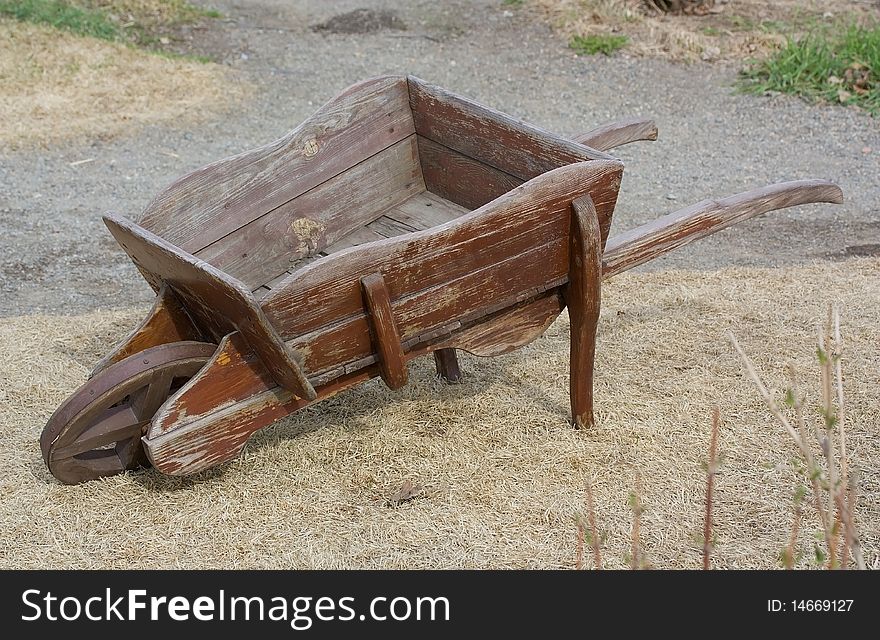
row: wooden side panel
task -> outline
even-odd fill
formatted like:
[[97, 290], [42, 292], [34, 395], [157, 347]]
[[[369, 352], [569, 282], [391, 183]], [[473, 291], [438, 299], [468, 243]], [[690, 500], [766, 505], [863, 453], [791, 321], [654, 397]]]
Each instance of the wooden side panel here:
[[[564, 241], [569, 232], [571, 200], [589, 193], [595, 204], [600, 220], [610, 219], [619, 186], [623, 166], [618, 161], [598, 161], [564, 166], [511, 191], [478, 210], [436, 228], [351, 249], [309, 264], [265, 297], [262, 306], [281, 334], [289, 339], [315, 332], [324, 326], [351, 316], [362, 316], [360, 278], [378, 271], [382, 273], [395, 307], [406, 304], [406, 299], [433, 287], [438, 287], [536, 249]], [[536, 264], [539, 279], [546, 282], [567, 276], [566, 256], [548, 261], [545, 254]], [[404, 339], [424, 326], [421, 316], [415, 314], [397, 319]], [[488, 293], [485, 300], [475, 299], [474, 304], [490, 305], [493, 301]], [[522, 273], [522, 278], [535, 278], [535, 273]]]
[[237, 329], [260, 358], [277, 384], [303, 398], [313, 399], [316, 393], [302, 371], [298, 357], [282, 340], [251, 293], [243, 285], [207, 263], [185, 253], [167, 242], [126, 219], [111, 214], [103, 218], [108, 228], [139, 268], [152, 274], [177, 294], [200, 329], [212, 332], [216, 339]]
[[369, 80], [353, 86], [325, 105], [292, 132], [269, 145], [208, 165], [176, 181], [149, 204], [137, 221], [141, 226], [189, 252], [194, 253], [266, 213], [282, 205], [387, 147], [414, 133], [406, 80], [398, 75]]
[[474, 355], [488, 357], [504, 354], [526, 345], [541, 336], [560, 313], [564, 306], [558, 293], [554, 291], [546, 295], [504, 311], [462, 330], [440, 344], [451, 345]]
[[424, 137], [418, 136], [419, 155], [425, 182], [427, 189], [445, 199], [470, 210], [476, 209], [523, 183], [523, 180], [465, 155], [448, 147]]
[[421, 174], [415, 135], [406, 138], [257, 219], [199, 251], [196, 255], [243, 282], [252, 289], [266, 282], [303, 257], [317, 253], [354, 230], [378, 218], [385, 210], [395, 206], [425, 189]]
[[611, 159], [607, 154], [552, 134], [416, 78], [408, 76], [409, 92], [416, 133], [524, 181], [564, 165], [588, 160]]

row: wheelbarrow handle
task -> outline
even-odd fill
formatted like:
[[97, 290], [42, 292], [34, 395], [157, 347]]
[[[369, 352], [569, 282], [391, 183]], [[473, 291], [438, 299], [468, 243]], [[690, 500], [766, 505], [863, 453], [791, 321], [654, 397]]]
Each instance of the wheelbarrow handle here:
[[843, 203], [843, 193], [836, 184], [822, 180], [800, 180], [780, 183], [722, 198], [702, 201], [616, 236], [608, 241], [603, 256], [603, 277], [612, 276], [665, 254], [677, 248], [737, 223], [771, 211], [804, 204], [822, 202], [838, 204]]
[[609, 123], [573, 138], [576, 142], [601, 151], [605, 151], [619, 146], [642, 140], [653, 141], [657, 139], [658, 130], [654, 121], [650, 119], [638, 118], [628, 118]]

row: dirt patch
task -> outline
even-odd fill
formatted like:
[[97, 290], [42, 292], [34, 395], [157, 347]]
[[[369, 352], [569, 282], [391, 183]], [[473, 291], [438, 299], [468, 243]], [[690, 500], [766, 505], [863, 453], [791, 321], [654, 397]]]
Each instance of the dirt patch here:
[[391, 10], [377, 10], [361, 8], [342, 14], [337, 15], [322, 23], [313, 26], [313, 31], [337, 34], [365, 34], [378, 32], [384, 30], [406, 30], [406, 24]]
[[[778, 568], [778, 552], [787, 545], [794, 507], [791, 497], [804, 476], [795, 468], [796, 448], [759, 400], [724, 335], [731, 327], [765, 379], [779, 390], [785, 383], [788, 360], [801, 371], [807, 407], [819, 405], [814, 330], [825, 314], [825, 300], [841, 302], [848, 437], [853, 466], [860, 468], [858, 519], [868, 567], [880, 568], [880, 387], [876, 365], [880, 358], [880, 259], [863, 259], [786, 269], [730, 269], [709, 273], [679, 271], [622, 275], [604, 285], [597, 363], [597, 427], [579, 432], [568, 425], [568, 321], [564, 314], [543, 337], [522, 350], [490, 360], [462, 356], [464, 383], [450, 386], [436, 380], [430, 357], [410, 364], [410, 385], [393, 393], [376, 380], [322, 402], [256, 434], [239, 460], [187, 479], [168, 478], [150, 470], [69, 487], [57, 484], [43, 465], [36, 439], [51, 412], [86, 376], [90, 366], [146, 312], [142, 308], [74, 316], [25, 316], [0, 320], [0, 430], [4, 440], [0, 452], [0, 566], [7, 568], [221, 568], [508, 568], [573, 568], [577, 536], [575, 517], [585, 511], [584, 480], [591, 479], [607, 568], [626, 568], [632, 517], [628, 503], [636, 470], [645, 478], [641, 539], [650, 565], [660, 568], [698, 568], [711, 408], [717, 402], [722, 414], [720, 450], [725, 459], [715, 483], [717, 536], [712, 565], [719, 568]], [[799, 542], [799, 567], [811, 568], [817, 521], [811, 507], [805, 506]]]
[[4, 114], [5, 126], [0, 129], [0, 146], [15, 148], [34, 145], [44, 145], [63, 140], [112, 137], [144, 125], [170, 121], [187, 122], [202, 120], [227, 109], [246, 93], [246, 86], [228, 70], [218, 65], [166, 58], [145, 53], [120, 44], [75, 36], [45, 27], [0, 20], [0, 110]]
[[631, 55], [661, 57], [681, 61], [726, 61], [761, 57], [783, 45], [788, 37], [796, 37], [820, 24], [843, 20], [868, 21], [880, 19], [880, 5], [852, 0], [779, 0], [772, 2], [757, 0], [742, 0], [719, 2], [704, 15], [668, 15], [647, 9], [643, 0], [534, 0], [528, 4], [549, 19], [566, 37], [617, 34], [628, 36], [629, 42], [623, 51]]

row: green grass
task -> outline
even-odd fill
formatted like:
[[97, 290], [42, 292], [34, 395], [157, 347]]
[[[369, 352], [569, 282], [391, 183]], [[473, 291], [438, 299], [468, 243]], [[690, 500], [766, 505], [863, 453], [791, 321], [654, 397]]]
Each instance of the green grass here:
[[524, 1], [525, 0], [503, 0], [502, 4], [506, 6], [519, 6], [523, 5]]
[[594, 55], [600, 53], [609, 55], [622, 48], [627, 44], [629, 40], [627, 36], [623, 35], [596, 34], [585, 36], [574, 35], [569, 43], [569, 47], [580, 54]]
[[94, 37], [107, 40], [119, 39], [121, 33], [119, 27], [112, 22], [106, 14], [100, 11], [79, 8], [61, 0], [0, 0], [0, 16], [6, 16], [21, 21], [48, 25], [80, 35]]
[[880, 23], [869, 27], [854, 25], [817, 29], [802, 38], [789, 40], [786, 46], [767, 60], [755, 62], [741, 74], [741, 90], [754, 93], [772, 91], [803, 96], [812, 100], [858, 105], [875, 116], [880, 115]]

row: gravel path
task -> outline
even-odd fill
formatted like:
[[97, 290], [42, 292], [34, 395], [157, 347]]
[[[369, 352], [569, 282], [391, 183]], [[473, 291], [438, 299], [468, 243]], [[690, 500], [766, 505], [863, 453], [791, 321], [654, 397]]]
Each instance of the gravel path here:
[[[69, 313], [148, 302], [153, 295], [99, 221], [101, 212], [114, 210], [135, 215], [168, 181], [203, 164], [277, 138], [301, 122], [314, 109], [353, 82], [378, 74], [409, 72], [561, 134], [574, 134], [624, 115], [651, 115], [659, 124], [661, 141], [625, 147], [618, 153], [627, 164], [614, 230], [620, 231], [709, 196], [720, 196], [781, 180], [814, 177], [838, 181], [847, 196], [845, 206], [817, 205], [775, 213], [716, 235], [649, 265], [651, 269], [681, 268], [712, 269], [732, 265], [782, 266], [820, 259], [843, 259], [852, 254], [880, 254], [880, 122], [852, 109], [811, 106], [791, 97], [761, 98], [733, 94], [734, 70], [705, 65], [679, 66], [656, 60], [573, 56], [560, 38], [522, 11], [505, 8], [499, 0], [385, 2], [381, 0], [310, 2], [302, 0], [212, 0], [229, 18], [199, 35], [195, 47], [236, 68], [256, 88], [253, 98], [226, 115], [200, 125], [151, 127], [128, 138], [0, 155], [0, 316], [40, 313]], [[393, 10], [407, 28], [348, 35], [312, 31], [311, 26], [360, 7]], [[72, 162], [91, 158], [96, 161], [71, 167]]]

